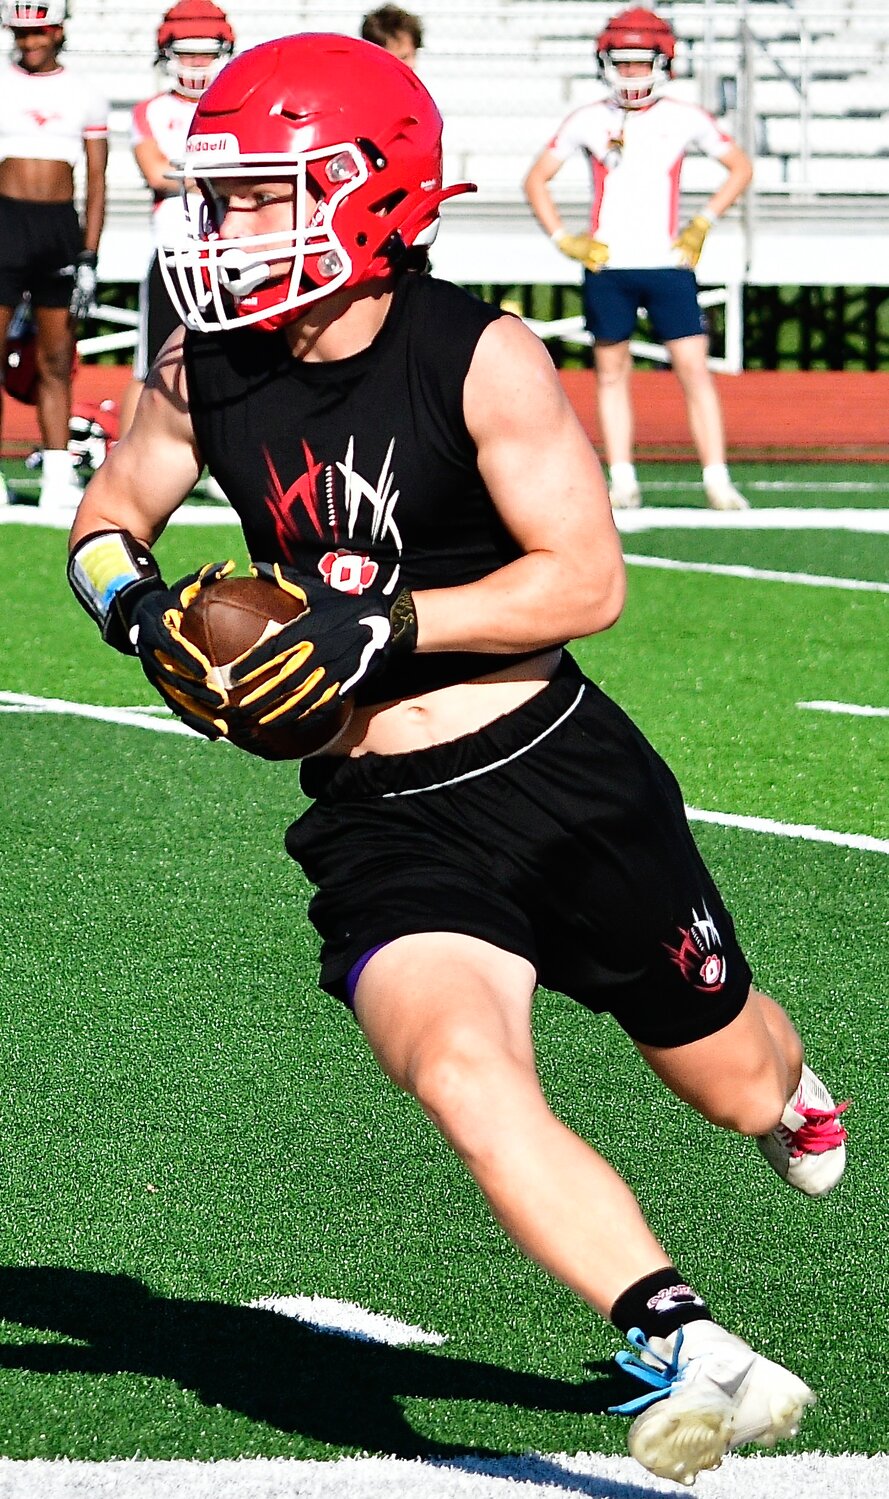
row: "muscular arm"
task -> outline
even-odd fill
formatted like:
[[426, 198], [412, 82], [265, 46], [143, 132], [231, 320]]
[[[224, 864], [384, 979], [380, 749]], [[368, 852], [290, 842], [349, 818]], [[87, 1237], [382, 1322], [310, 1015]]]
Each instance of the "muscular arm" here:
[[202, 471], [187, 408], [182, 353], [183, 330], [179, 330], [169, 338], [150, 372], [131, 427], [124, 439], [112, 450], [85, 490], [70, 536], [70, 546], [92, 532], [105, 529], [125, 530], [150, 546], [160, 534], [170, 516], [188, 494]]
[[566, 397], [546, 349], [518, 319], [507, 317], [489, 325], [480, 339], [464, 386], [464, 410], [469, 430], [477, 445], [479, 469], [501, 519], [524, 555], [480, 581], [456, 588], [419, 592], [416, 596], [419, 651], [466, 650], [514, 652], [542, 648], [608, 628], [618, 618], [624, 599], [624, 573], [621, 549], [598, 461]]

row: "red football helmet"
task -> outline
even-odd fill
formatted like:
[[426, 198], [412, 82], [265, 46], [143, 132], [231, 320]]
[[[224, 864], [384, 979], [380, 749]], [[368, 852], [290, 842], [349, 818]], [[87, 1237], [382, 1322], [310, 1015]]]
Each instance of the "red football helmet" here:
[[[173, 302], [188, 326], [207, 331], [251, 324], [270, 331], [296, 319], [309, 304], [387, 273], [406, 247], [429, 245], [436, 235], [440, 203], [455, 194], [476, 190], [470, 183], [442, 188], [441, 117], [431, 96], [412, 70], [384, 48], [343, 35], [305, 33], [265, 42], [235, 59], [205, 92], [194, 113], [181, 176], [196, 181], [205, 199], [199, 224], [190, 221], [188, 242], [166, 253], [161, 265]], [[280, 233], [223, 238], [220, 233], [226, 206], [213, 191], [215, 179], [292, 179], [294, 186], [292, 227]], [[289, 261], [289, 270], [273, 274], [271, 265]]]
[[[157, 33], [157, 62], [166, 66], [178, 92], [189, 98], [199, 99], [213, 79], [232, 54], [235, 42], [234, 31], [224, 11], [209, 0], [179, 0], [164, 16]], [[193, 63], [194, 57], [211, 58], [211, 62]]]
[[[615, 100], [624, 108], [641, 108], [652, 102], [670, 78], [676, 45], [675, 35], [668, 23], [649, 10], [638, 7], [621, 12], [611, 19], [597, 41], [597, 56], [602, 74]], [[649, 74], [632, 77], [623, 76], [615, 65], [622, 62], [645, 62], [650, 68]]]

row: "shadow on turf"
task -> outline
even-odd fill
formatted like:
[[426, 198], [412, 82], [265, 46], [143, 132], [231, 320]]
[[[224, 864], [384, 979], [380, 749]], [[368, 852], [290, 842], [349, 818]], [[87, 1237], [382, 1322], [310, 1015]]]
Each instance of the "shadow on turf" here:
[[[626, 1383], [609, 1364], [587, 1366], [597, 1378], [576, 1383], [516, 1372], [502, 1367], [413, 1348], [396, 1348], [312, 1328], [268, 1310], [154, 1296], [144, 1284], [129, 1276], [54, 1267], [0, 1268], [0, 1319], [25, 1327], [79, 1339], [83, 1346], [0, 1343], [0, 1368], [31, 1370], [38, 1373], [139, 1374], [172, 1381], [195, 1394], [207, 1407], [220, 1406], [276, 1428], [339, 1447], [409, 1458], [495, 1457], [502, 1454], [468, 1444], [457, 1446], [424, 1439], [406, 1421], [399, 1402], [408, 1397], [493, 1403], [543, 1412], [599, 1413], [626, 1394]], [[574, 1492], [598, 1494], [592, 1480], [563, 1473], [563, 1487]], [[618, 1485], [622, 1499], [632, 1499], [644, 1489]]]

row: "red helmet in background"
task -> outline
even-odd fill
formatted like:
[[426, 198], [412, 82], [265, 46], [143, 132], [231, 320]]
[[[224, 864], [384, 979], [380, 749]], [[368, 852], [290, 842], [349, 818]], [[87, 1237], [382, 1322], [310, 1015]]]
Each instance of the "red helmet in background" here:
[[42, 28], [63, 25], [66, 18], [66, 0], [4, 0], [2, 7], [2, 24], [7, 27], [19, 29], [32, 28]]
[[[597, 41], [597, 56], [603, 77], [616, 101], [625, 108], [641, 108], [654, 100], [670, 78], [676, 46], [676, 38], [669, 24], [649, 10], [638, 7], [621, 12], [609, 21]], [[648, 74], [627, 78], [619, 72], [616, 65], [623, 62], [643, 62], [649, 66]]]
[[[235, 42], [234, 31], [224, 11], [209, 0], [178, 0], [177, 4], [167, 11], [158, 29], [157, 38], [157, 62], [165, 65], [179, 92], [189, 98], [199, 98], [232, 54]], [[200, 64], [191, 60], [200, 57]]]
[[[442, 188], [441, 117], [432, 98], [415, 73], [386, 49], [345, 35], [306, 33], [265, 42], [232, 61], [198, 103], [188, 139], [182, 177], [196, 180], [206, 204], [199, 224], [190, 221], [188, 242], [164, 255], [162, 267], [169, 291], [183, 319], [193, 328], [208, 330], [252, 324], [270, 331], [296, 319], [307, 306], [336, 292], [387, 274], [406, 247], [430, 245], [437, 231], [439, 207], [446, 198], [475, 188], [468, 184]], [[293, 179], [293, 224], [286, 232], [221, 239], [218, 232], [226, 206], [214, 194], [215, 179]]]

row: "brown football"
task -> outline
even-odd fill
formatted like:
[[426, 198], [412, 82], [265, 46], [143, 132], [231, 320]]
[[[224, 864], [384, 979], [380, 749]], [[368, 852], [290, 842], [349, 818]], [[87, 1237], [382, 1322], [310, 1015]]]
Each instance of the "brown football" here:
[[[299, 601], [270, 581], [252, 577], [229, 577], [204, 587], [183, 613], [181, 631], [189, 641], [200, 648], [218, 674], [235, 707], [250, 688], [232, 686], [227, 669], [244, 652], [302, 614]], [[239, 734], [236, 742], [238, 747], [269, 760], [292, 760], [316, 752], [338, 735], [351, 717], [352, 706], [348, 699], [339, 699], [335, 708], [327, 708], [308, 718], [304, 725], [292, 723], [253, 725], [246, 738]]]

